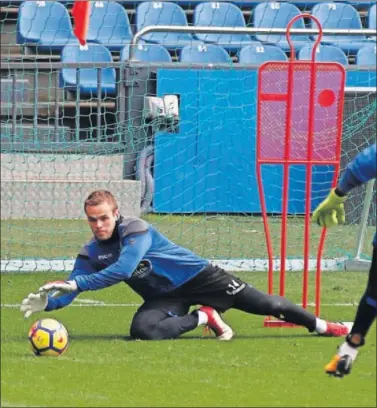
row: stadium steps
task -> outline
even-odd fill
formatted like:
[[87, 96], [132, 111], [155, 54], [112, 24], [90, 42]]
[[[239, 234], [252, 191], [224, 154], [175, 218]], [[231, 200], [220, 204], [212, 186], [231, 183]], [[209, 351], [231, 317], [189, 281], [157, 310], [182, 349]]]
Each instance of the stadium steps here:
[[[109, 154], [103, 143], [99, 144], [102, 150], [102, 154], [59, 154], [55, 152], [48, 154], [1, 154], [1, 212], [2, 218], [42, 218], [47, 219], [84, 218], [82, 203], [91, 191], [98, 189], [106, 189], [111, 191], [117, 196], [123, 215], [140, 215], [140, 181], [123, 179], [123, 154]], [[24, 213], [27, 207], [27, 214]]]
[[[50, 118], [54, 118], [55, 114], [55, 102], [41, 102], [37, 104], [37, 108], [38, 116], [43, 117]], [[34, 113], [34, 102], [25, 102], [23, 103], [17, 103], [16, 108], [16, 112], [17, 116], [28, 117], [33, 117]], [[90, 109], [92, 112], [97, 109], [98, 104], [96, 100], [90, 100], [86, 101], [84, 100], [79, 102], [80, 109]], [[76, 101], [62, 101], [58, 103], [59, 113], [67, 109], [76, 109]], [[12, 103], [1, 103], [1, 116], [11, 116], [12, 108]], [[113, 101], [102, 101], [101, 104], [102, 109], [105, 109], [114, 111], [116, 107], [116, 103]]]
[[15, 131], [13, 134], [13, 125], [8, 121], [7, 123], [1, 123], [1, 137], [2, 143], [10, 143], [19, 142], [24, 144], [29, 142], [35, 144], [57, 142], [68, 141], [72, 140], [72, 131], [70, 127], [66, 126], [58, 126], [55, 130], [55, 127], [51, 125], [47, 125], [39, 124], [36, 128], [32, 124], [18, 123], [15, 126]]

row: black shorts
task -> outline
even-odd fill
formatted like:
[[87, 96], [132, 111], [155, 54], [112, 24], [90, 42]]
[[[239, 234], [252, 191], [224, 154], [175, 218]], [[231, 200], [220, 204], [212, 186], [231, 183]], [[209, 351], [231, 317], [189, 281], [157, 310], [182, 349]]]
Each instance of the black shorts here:
[[172, 313], [179, 315], [186, 314], [192, 305], [203, 305], [212, 307], [222, 313], [233, 307], [237, 298], [242, 292], [249, 285], [233, 275], [229, 274], [219, 267], [210, 264], [198, 274], [198, 275], [172, 292], [168, 294], [152, 300], [147, 300], [138, 311], [142, 311], [148, 309], [157, 309], [166, 312], [167, 314]]

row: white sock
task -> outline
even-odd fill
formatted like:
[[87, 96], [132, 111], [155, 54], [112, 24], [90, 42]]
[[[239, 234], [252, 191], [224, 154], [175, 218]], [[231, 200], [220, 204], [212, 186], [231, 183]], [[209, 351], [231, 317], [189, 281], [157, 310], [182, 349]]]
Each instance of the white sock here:
[[315, 331], [320, 334], [324, 334], [326, 332], [327, 328], [327, 323], [326, 321], [319, 318], [316, 318], [316, 326]]
[[353, 361], [355, 360], [358, 353], [358, 349], [353, 347], [346, 342], [344, 342], [339, 348], [338, 352], [337, 354], [342, 357], [346, 355], [349, 355]]
[[208, 318], [207, 314], [202, 311], [198, 310], [197, 309], [198, 321], [198, 326], [205, 325], [208, 323]]

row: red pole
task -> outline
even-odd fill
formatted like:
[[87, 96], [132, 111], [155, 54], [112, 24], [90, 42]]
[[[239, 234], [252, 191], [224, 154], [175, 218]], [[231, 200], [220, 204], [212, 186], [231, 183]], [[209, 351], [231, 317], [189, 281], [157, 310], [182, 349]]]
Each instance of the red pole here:
[[[264, 228], [268, 257], [268, 294], [273, 294], [273, 252], [268, 222], [267, 212], [265, 199], [262, 180], [261, 164], [260, 160], [261, 154], [261, 139], [260, 135], [261, 123], [261, 115], [260, 102], [257, 105], [257, 134], [256, 153], [257, 163], [256, 170], [258, 190], [259, 194]], [[258, 99], [262, 92], [261, 87], [262, 80], [258, 80]]]
[[307, 308], [308, 302], [308, 288], [309, 266], [310, 244], [310, 219], [311, 205], [312, 183], [312, 171], [313, 149], [314, 117], [315, 100], [314, 99], [316, 87], [316, 71], [315, 56], [316, 50], [321, 40], [322, 34], [322, 28], [318, 20], [310, 14], [302, 14], [293, 18], [287, 26], [287, 39], [290, 46], [291, 58], [291, 64], [293, 64], [294, 58], [294, 51], [293, 44], [290, 37], [290, 29], [294, 23], [296, 21], [301, 18], [311, 18], [317, 23], [319, 30], [319, 34], [312, 50], [312, 56], [310, 66], [310, 78], [309, 101], [308, 126], [307, 151], [306, 177], [305, 204], [304, 240], [304, 264], [303, 279], [302, 302], [303, 308]]
[[[336, 187], [338, 176], [339, 176], [341, 155], [342, 126], [342, 122], [344, 105], [344, 95], [342, 92], [338, 101], [337, 127], [336, 150], [336, 156], [335, 154], [336, 163], [334, 167], [334, 175], [332, 184], [332, 188]], [[325, 227], [322, 230], [317, 256], [316, 276], [315, 291], [315, 315], [318, 316], [320, 315], [321, 273], [321, 261], [323, 253], [325, 240], [327, 231]], [[343, 69], [342, 80], [342, 89], [346, 88], [345, 87], [345, 73]]]

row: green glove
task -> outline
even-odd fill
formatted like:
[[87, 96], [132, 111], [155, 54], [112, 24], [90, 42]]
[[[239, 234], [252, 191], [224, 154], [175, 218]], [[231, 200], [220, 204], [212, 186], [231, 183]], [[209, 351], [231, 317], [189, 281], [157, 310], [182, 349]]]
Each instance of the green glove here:
[[330, 193], [326, 199], [317, 207], [313, 213], [312, 217], [312, 221], [317, 223], [318, 225], [323, 226], [329, 228], [339, 224], [345, 224], [345, 216], [344, 203], [347, 198], [346, 196], [342, 197], [338, 196], [335, 192], [335, 189], [332, 189]]

